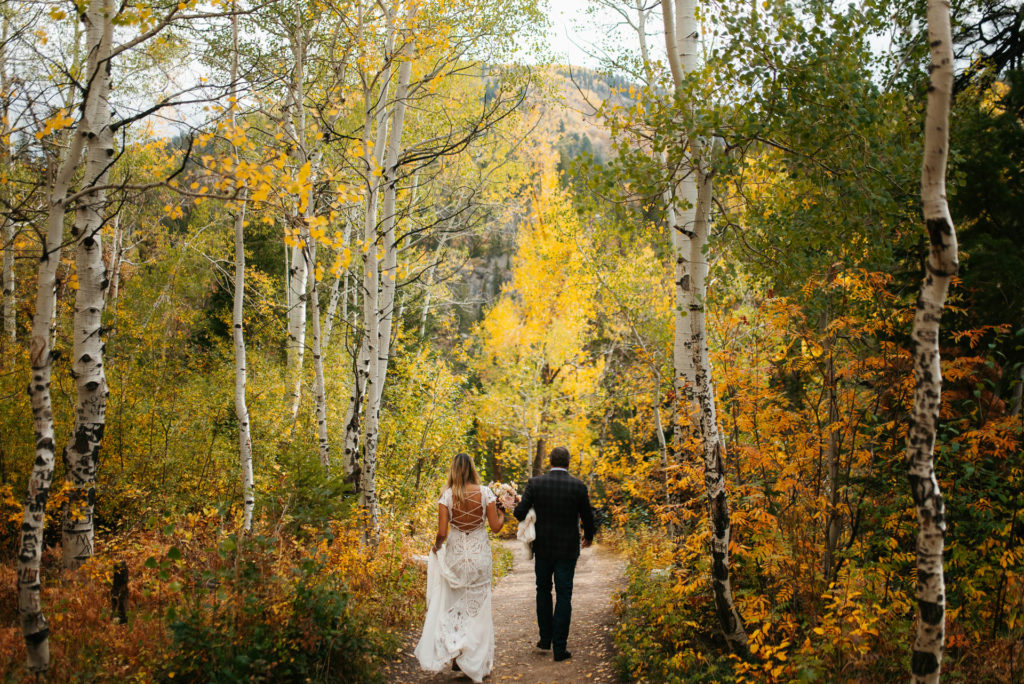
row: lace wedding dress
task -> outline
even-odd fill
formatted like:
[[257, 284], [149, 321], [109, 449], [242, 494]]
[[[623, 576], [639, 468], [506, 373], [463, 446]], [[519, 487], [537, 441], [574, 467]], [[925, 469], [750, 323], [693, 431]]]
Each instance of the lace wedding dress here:
[[427, 585], [427, 611], [421, 638], [416, 647], [415, 653], [423, 670], [438, 672], [447, 667], [454, 659], [463, 673], [478, 683], [492, 670], [494, 654], [494, 634], [491, 599], [492, 558], [485, 517], [486, 507], [496, 498], [488, 488], [480, 487], [479, 502], [475, 500], [463, 504], [471, 510], [453, 510], [451, 489], [446, 489], [438, 503], [447, 506], [451, 523], [447, 542], [438, 552], [429, 554]]

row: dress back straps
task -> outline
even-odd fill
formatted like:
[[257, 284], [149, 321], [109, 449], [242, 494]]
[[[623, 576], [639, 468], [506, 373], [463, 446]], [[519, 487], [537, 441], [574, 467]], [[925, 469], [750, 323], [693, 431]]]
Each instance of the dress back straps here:
[[479, 488], [473, 492], [468, 492], [461, 502], [452, 501], [451, 524], [461, 531], [466, 532], [474, 530], [483, 523], [484, 509], [481, 499], [481, 492]]

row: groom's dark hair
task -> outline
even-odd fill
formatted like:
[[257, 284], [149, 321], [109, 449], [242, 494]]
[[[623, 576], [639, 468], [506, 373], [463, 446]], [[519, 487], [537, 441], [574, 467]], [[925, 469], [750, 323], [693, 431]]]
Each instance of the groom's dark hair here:
[[570, 455], [567, 448], [560, 446], [553, 448], [549, 455], [550, 465], [553, 467], [557, 467], [568, 468], [570, 460]]

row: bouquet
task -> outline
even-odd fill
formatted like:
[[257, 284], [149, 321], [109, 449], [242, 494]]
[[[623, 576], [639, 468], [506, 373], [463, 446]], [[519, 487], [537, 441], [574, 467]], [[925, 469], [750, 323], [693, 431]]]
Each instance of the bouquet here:
[[510, 483], [491, 482], [490, 488], [497, 498], [498, 503], [504, 510], [508, 511], [513, 509], [519, 499], [515, 485]]

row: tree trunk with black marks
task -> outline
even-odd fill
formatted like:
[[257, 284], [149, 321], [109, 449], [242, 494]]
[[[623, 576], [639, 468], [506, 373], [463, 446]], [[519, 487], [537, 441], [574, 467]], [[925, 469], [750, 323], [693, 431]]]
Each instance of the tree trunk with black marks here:
[[324, 468], [330, 468], [330, 447], [326, 416], [326, 405], [327, 401], [321, 339], [320, 311], [319, 302], [319, 282], [316, 276], [315, 262], [316, 258], [316, 247], [310, 235], [307, 226], [305, 238], [308, 248], [306, 252], [309, 260], [308, 269], [310, 273], [310, 296], [313, 359], [314, 369], [314, 394], [315, 414], [317, 425], [318, 451], [321, 463]]
[[[14, 244], [17, 232], [15, 224], [11, 217], [5, 214], [0, 220], [2, 224], [3, 260], [2, 287], [3, 295], [3, 333], [5, 338], [11, 342], [16, 343], [17, 339]], [[11, 90], [14, 86], [14, 79], [8, 68], [7, 53], [11, 30], [9, 13], [4, 11], [0, 20], [0, 168], [6, 169], [10, 168], [11, 154], [9, 143], [11, 135], [10, 114]], [[0, 197], [3, 197], [5, 206], [9, 202], [7, 186], [0, 186]]]
[[[70, 486], [63, 527], [62, 546], [65, 568], [77, 568], [93, 555], [95, 483], [100, 448], [105, 425], [105, 414], [108, 391], [103, 363], [102, 318], [108, 282], [101, 241], [106, 203], [106, 190], [96, 189], [82, 195], [72, 231], [76, 241], [76, 272], [78, 284], [74, 306], [72, 375], [75, 381], [77, 399], [73, 431], [64, 453], [67, 480]], [[110, 87], [110, 59], [113, 29], [114, 6], [111, 0], [105, 0], [90, 6], [83, 16], [87, 28], [90, 53], [95, 52], [97, 61], [81, 124], [88, 133], [85, 150], [86, 158], [83, 188], [100, 188], [106, 184], [115, 151], [108, 98]]]
[[379, 413], [390, 357], [390, 347], [394, 316], [397, 285], [398, 251], [396, 232], [396, 202], [398, 175], [398, 167], [412, 65], [411, 61], [413, 46], [410, 41], [403, 48], [404, 61], [400, 64], [391, 124], [383, 171], [384, 187], [382, 228], [385, 252], [383, 267], [381, 271], [382, 286], [379, 307], [380, 326], [378, 352], [378, 382], [371, 409]]
[[[72, 179], [79, 167], [90, 131], [86, 121], [81, 120], [70, 138], [66, 155], [59, 164], [48, 199], [45, 242], [39, 264], [35, 306], [29, 347], [30, 375], [28, 388], [32, 411], [35, 442], [35, 457], [28, 484], [17, 561], [18, 606], [22, 631], [26, 643], [27, 669], [33, 673], [46, 673], [49, 667], [49, 625], [42, 611], [41, 590], [41, 562], [47, 501], [52, 483], [56, 449], [51, 394], [53, 325], [56, 308], [56, 275], [61, 259], [65, 205]], [[99, 67], [101, 31], [90, 30], [87, 74], [94, 75]], [[86, 102], [100, 95], [91, 88], [86, 93]]]
[[[339, 301], [347, 302], [347, 293], [341, 288], [343, 277], [345, 281], [345, 290], [347, 290], [348, 269], [346, 267], [339, 271], [331, 288], [328, 307], [324, 320], [322, 345], [323, 349], [328, 349]], [[345, 250], [349, 246], [351, 226], [346, 218], [341, 248]], [[343, 323], [347, 324], [346, 317], [347, 313], [344, 308], [341, 316]]]
[[246, 343], [244, 337], [244, 275], [245, 271], [244, 232], [245, 200], [241, 199], [234, 221], [235, 262], [233, 316], [233, 343], [235, 358], [235, 378], [234, 397], [235, 411], [239, 426], [238, 439], [240, 471], [243, 501], [243, 529], [247, 532], [251, 530], [255, 503], [255, 493], [250, 418], [246, 400], [247, 368]]
[[[379, 430], [378, 416], [371, 408], [377, 392], [379, 367], [378, 362], [380, 334], [379, 301], [380, 272], [377, 218], [382, 179], [383, 162], [388, 131], [387, 103], [392, 71], [395, 36], [395, 19], [393, 10], [389, 10], [389, 26], [384, 55], [387, 62], [381, 80], [381, 91], [375, 96], [371, 88], [364, 88], [365, 113], [363, 143], [363, 158], [367, 191], [363, 230], [362, 341], [358, 358], [352, 398], [347, 415], [346, 450], [358, 440], [358, 433], [352, 435], [349, 430], [359, 426], [358, 417], [361, 402], [364, 416], [362, 423], [362, 458], [357, 467], [360, 504], [367, 513], [369, 530], [374, 535], [377, 529], [377, 504], [375, 484]], [[371, 128], [375, 124], [375, 135], [371, 135]], [[355, 470], [345, 470], [352, 476]], [[353, 453], [353, 461], [359, 458]]]
[[398, 248], [396, 233], [396, 203], [398, 168], [412, 65], [412, 42], [407, 40], [398, 57], [402, 60], [398, 70], [398, 79], [388, 136], [382, 164], [383, 210], [382, 224], [384, 255], [383, 266], [380, 271], [381, 290], [375, 314], [379, 322], [375, 355], [369, 356], [376, 363], [370, 374], [366, 410], [366, 435], [362, 468], [364, 503], [374, 530], [378, 516], [375, 480], [378, 455], [376, 448], [381, 405], [390, 357], [390, 348], [397, 286]]
[[[247, 376], [247, 358], [244, 331], [245, 259], [244, 233], [246, 206], [246, 189], [242, 188], [234, 219], [234, 283], [232, 321], [235, 369], [234, 380], [234, 401], [236, 417], [239, 423], [238, 440], [240, 473], [243, 502], [243, 529], [247, 532], [251, 531], [255, 502], [255, 493], [250, 418], [246, 398]], [[232, 31], [233, 53], [231, 71], [232, 94], [230, 108], [230, 127], [235, 129], [237, 102], [238, 55], [238, 17], [232, 16]], [[237, 147], [232, 143], [233, 154], [235, 158], [235, 168], [238, 167], [239, 157]]]
[[2, 238], [4, 247], [3, 256], [3, 279], [2, 283], [3, 297], [3, 317], [4, 337], [12, 343], [17, 343], [16, 298], [14, 260], [14, 243], [16, 235], [15, 223], [7, 219], [3, 219], [3, 234]]
[[124, 249], [124, 233], [119, 216], [113, 217], [113, 231], [109, 258], [110, 266], [109, 270], [110, 274], [109, 278], [110, 282], [107, 300], [107, 309], [112, 320], [116, 315], [120, 286], [120, 278]]
[[[697, 421], [694, 395], [695, 379], [690, 324], [687, 318], [693, 296], [691, 285], [691, 244], [696, 216], [698, 196], [695, 168], [687, 142], [683, 139], [680, 143], [681, 164], [676, 170], [668, 166], [668, 154], [663, 157], [670, 174], [671, 186], [666, 192], [666, 216], [672, 242], [674, 281], [673, 387], [675, 396], [672, 413], [673, 447], [676, 458], [680, 458], [683, 436], [692, 432]], [[662, 0], [662, 6], [667, 53], [677, 97], [681, 103], [684, 79], [698, 67], [698, 43], [693, 1], [686, 4], [669, 0]]]
[[711, 540], [713, 586], [716, 608], [720, 626], [731, 649], [742, 657], [749, 657], [748, 641], [743, 621], [734, 603], [731, 584], [729, 545], [731, 533], [729, 507], [726, 490], [725, 447], [718, 425], [715, 392], [707, 339], [705, 313], [708, 266], [707, 248], [712, 190], [711, 176], [701, 169], [697, 169], [699, 179], [697, 212], [691, 248], [693, 295], [690, 312], [690, 319], [695, 372], [695, 396], [700, 409], [699, 427], [703, 451], [705, 481], [712, 535]]
[[906, 458], [910, 488], [917, 512], [919, 527], [916, 546], [916, 592], [919, 614], [911, 664], [912, 681], [924, 683], [939, 682], [945, 635], [945, 592], [943, 566], [944, 536], [946, 525], [943, 499], [935, 473], [933, 453], [941, 402], [940, 321], [950, 281], [958, 269], [958, 252], [956, 234], [946, 199], [945, 180], [949, 133], [949, 115], [953, 81], [953, 54], [948, 1], [929, 0], [927, 14], [931, 62], [926, 114], [921, 189], [923, 215], [929, 239], [929, 251], [925, 275], [917, 302], [912, 334], [915, 383]]
[[30, 344], [31, 375], [29, 385], [35, 440], [35, 460], [29, 480], [17, 560], [18, 604], [22, 629], [26, 643], [28, 671], [35, 673], [46, 673], [49, 665], [48, 624], [42, 611], [40, 567], [47, 500], [52, 483], [55, 457], [55, 440], [51, 393], [52, 362], [51, 329], [56, 303], [56, 273], [60, 263], [63, 232], [64, 204], [72, 177], [79, 164], [88, 131], [80, 126], [71, 139], [70, 147], [58, 173], [50, 194], [45, 243], [39, 265], [37, 290]]
[[[287, 273], [287, 303], [288, 315], [286, 355], [286, 363], [291, 385], [291, 402], [289, 412], [293, 427], [300, 407], [307, 318], [308, 280], [310, 273], [304, 232], [299, 224], [302, 220], [300, 211], [296, 208], [289, 212], [293, 236], [298, 242], [291, 247], [290, 263]], [[303, 2], [296, 2], [294, 8], [295, 23], [288, 35], [293, 58], [290, 82], [288, 88], [288, 103], [283, 119], [285, 130], [292, 139], [294, 163], [300, 168], [307, 163], [306, 143], [305, 78], [306, 34]]]
[[[701, 146], [690, 131], [685, 133], [680, 152], [684, 177], [676, 182], [677, 226], [673, 231], [676, 260], [676, 309], [689, 306], [689, 322], [681, 319], [682, 311], [677, 312], [674, 358], [679, 358], [681, 348], [687, 351], [692, 367], [692, 396], [681, 385], [689, 371], [677, 361], [674, 382], [681, 407], [675, 413], [681, 422], [686, 409], [694, 410], [703, 453], [705, 481], [712, 535], [713, 585], [717, 614], [721, 628], [732, 650], [743, 657], [750, 655], [744, 624], [733, 600], [729, 563], [730, 520], [725, 477], [725, 448], [718, 426], [713, 380], [707, 344], [705, 313], [708, 262], [707, 247], [712, 196], [711, 172], [705, 166]], [[662, 0], [667, 52], [679, 103], [682, 104], [684, 79], [697, 68], [700, 43], [695, 0]], [[689, 349], [680, 337], [689, 334]]]

